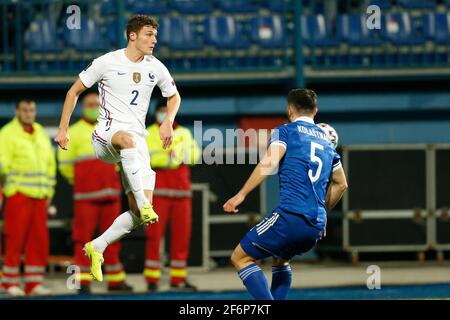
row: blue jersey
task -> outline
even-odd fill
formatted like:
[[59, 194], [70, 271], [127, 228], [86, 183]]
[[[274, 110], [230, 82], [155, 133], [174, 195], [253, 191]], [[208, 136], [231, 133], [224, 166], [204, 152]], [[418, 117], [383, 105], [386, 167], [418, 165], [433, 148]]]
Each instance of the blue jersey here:
[[318, 227], [324, 227], [326, 223], [326, 215], [325, 200], [329, 179], [333, 170], [337, 169], [341, 166], [340, 157], [322, 130], [310, 119], [306, 117], [300, 117], [296, 121], [276, 128], [271, 137], [271, 144], [277, 144], [286, 148], [286, 152], [279, 165], [280, 199], [279, 208], [289, 213], [300, 214], [304, 216], [311, 222]]

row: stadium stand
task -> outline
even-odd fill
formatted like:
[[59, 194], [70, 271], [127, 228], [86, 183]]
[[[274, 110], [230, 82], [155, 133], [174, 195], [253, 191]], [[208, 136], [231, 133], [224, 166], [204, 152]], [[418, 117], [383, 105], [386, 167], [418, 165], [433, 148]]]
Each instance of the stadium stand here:
[[[210, 1], [184, 0], [144, 1], [126, 0], [123, 7], [125, 18], [134, 13], [154, 14], [160, 21], [160, 47], [167, 49], [158, 51], [159, 57], [178, 72], [189, 71], [222, 70], [224, 66], [216, 62], [221, 59], [234, 60], [232, 64], [256, 71], [275, 67], [282, 71], [294, 66], [299, 53], [294, 51], [295, 42], [300, 41], [303, 46], [304, 62], [314, 69], [329, 68], [331, 63], [337, 68], [397, 68], [412, 64], [418, 67], [441, 66], [450, 59], [440, 46], [450, 43], [449, 1], [379, 0], [368, 1], [367, 4], [379, 6], [382, 11], [381, 30], [371, 30], [366, 27], [367, 15], [362, 5], [346, 0], [336, 7], [330, 20], [326, 2], [301, 0], [302, 8], [300, 35], [295, 35], [294, 24], [296, 19], [293, 0], [267, 2], [234, 0]], [[71, 72], [76, 69], [78, 58], [67, 54], [69, 50], [74, 49], [81, 53], [102, 53], [121, 46], [124, 42], [123, 32], [118, 27], [119, 6], [112, 0], [92, 1], [97, 10], [90, 10], [89, 16], [81, 20], [81, 31], [66, 29], [64, 11], [56, 12], [55, 19], [42, 19], [42, 10], [50, 10], [50, 1], [37, 1], [41, 6], [34, 6], [27, 3], [17, 3], [17, 11], [10, 5], [2, 4], [5, 10], [13, 15], [26, 9], [30, 23], [20, 23], [5, 19], [3, 23], [4, 27], [1, 35], [4, 55], [0, 62], [1, 71], [16, 70], [26, 72], [39, 66], [48, 65], [44, 69], [45, 73]], [[60, 53], [60, 70], [54, 69], [57, 65], [48, 66], [54, 59], [48, 53]], [[18, 25], [23, 32], [15, 36], [24, 41], [12, 41], [10, 34]], [[43, 54], [38, 57], [21, 54], [25, 51]], [[276, 52], [266, 53], [265, 49], [283, 49], [283, 54]], [[398, 54], [393, 60], [383, 57], [393, 52]], [[197, 50], [184, 59], [182, 53]], [[251, 57], [243, 62], [242, 55]], [[403, 52], [397, 52], [401, 46]]]

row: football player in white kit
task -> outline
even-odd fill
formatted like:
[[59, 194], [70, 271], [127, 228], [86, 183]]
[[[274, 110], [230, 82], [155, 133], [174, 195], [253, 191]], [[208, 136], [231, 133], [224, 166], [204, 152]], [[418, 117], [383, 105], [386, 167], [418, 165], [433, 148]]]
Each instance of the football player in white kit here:
[[161, 124], [159, 133], [165, 149], [172, 144], [173, 129], [172, 125], [180, 105], [181, 99], [174, 82], [167, 68], [156, 58], [152, 55], [156, 42], [158, 24], [155, 19], [144, 15], [136, 15], [128, 21], [126, 31], [128, 42], [127, 47], [106, 54], [97, 58], [80, 73], [78, 78], [67, 93], [65, 100], [59, 127], [55, 140], [62, 149], [69, 148], [68, 126], [79, 95], [94, 84], [98, 83], [101, 104], [98, 122], [92, 135], [92, 143], [97, 157], [103, 161], [120, 164], [122, 180], [128, 199], [130, 210], [120, 215], [102, 235], [85, 245], [84, 250], [91, 263], [91, 272], [95, 280], [102, 281], [103, 277], [102, 273], [103, 253], [107, 246], [123, 237], [139, 225], [157, 222], [158, 218], [152, 207], [152, 196], [155, 183], [155, 173], [150, 166], [150, 158], [145, 139], [146, 133], [145, 120], [148, 110], [152, 91], [156, 85], [160, 88], [163, 96], [167, 98], [168, 111], [165, 121]]

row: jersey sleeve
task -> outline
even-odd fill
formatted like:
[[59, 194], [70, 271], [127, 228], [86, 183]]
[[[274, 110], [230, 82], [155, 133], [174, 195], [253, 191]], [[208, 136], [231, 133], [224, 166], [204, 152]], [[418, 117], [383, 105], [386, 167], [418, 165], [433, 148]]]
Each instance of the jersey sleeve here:
[[332, 165], [332, 170], [333, 172], [337, 170], [342, 167], [341, 161], [341, 157], [340, 156], [337, 152], [334, 152], [334, 155]]
[[88, 88], [92, 87], [95, 83], [99, 82], [103, 77], [105, 71], [105, 67], [104, 58], [102, 55], [101, 57], [94, 59], [79, 75], [79, 77], [84, 86]]
[[176, 85], [170, 73], [166, 67], [161, 63], [160, 64], [160, 75], [157, 84], [161, 91], [163, 97], [170, 97], [174, 95], [177, 91]]
[[287, 149], [287, 144], [288, 138], [287, 127], [285, 126], [281, 126], [276, 128], [275, 128], [272, 133], [270, 139], [270, 145], [279, 145]]

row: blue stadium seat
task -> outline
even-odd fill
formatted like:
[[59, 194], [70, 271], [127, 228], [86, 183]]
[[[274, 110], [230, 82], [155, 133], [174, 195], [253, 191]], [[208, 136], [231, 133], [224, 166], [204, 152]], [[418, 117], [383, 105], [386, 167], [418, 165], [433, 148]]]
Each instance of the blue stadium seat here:
[[309, 15], [301, 17], [301, 31], [303, 40], [307, 45], [324, 46], [322, 47], [330, 46], [334, 46], [338, 44], [338, 41], [334, 38], [331, 35], [328, 24], [327, 24], [323, 15], [319, 14], [320, 15]]
[[279, 15], [273, 16], [255, 17], [251, 19], [251, 39], [255, 42], [265, 47], [276, 48], [280, 48], [286, 46], [285, 22]]
[[386, 24], [382, 31], [386, 39], [397, 45], [416, 45], [424, 43], [425, 39], [424, 34], [418, 33], [415, 29], [413, 25], [410, 17], [408, 13], [396, 13], [392, 14], [388, 13], [386, 16]]
[[24, 39], [25, 45], [31, 52], [61, 52], [63, 49], [56, 27], [56, 23], [45, 19], [36, 19], [30, 23], [29, 29], [25, 33]]
[[254, 13], [258, 11], [258, 6], [253, 3], [253, 1], [249, 0], [217, 0], [216, 3], [219, 8], [225, 12], [230, 13]]
[[374, 31], [369, 30], [366, 25], [366, 15], [362, 14], [344, 14], [338, 16], [336, 21], [337, 35], [339, 39], [348, 43], [348, 44], [355, 45], [365, 46], [372, 45], [379, 45], [383, 43], [383, 40], [379, 37], [377, 38]]
[[410, 9], [432, 9], [436, 7], [436, 0], [398, 0], [398, 2], [402, 7]]
[[263, 1], [262, 5], [266, 7], [272, 12], [282, 12], [287, 10], [292, 9], [293, 5], [293, 1], [289, 0], [279, 0], [277, 1]]
[[180, 17], [165, 17], [159, 20], [160, 25], [158, 35], [158, 40], [162, 45], [166, 45], [173, 49], [181, 50], [194, 49], [201, 49], [202, 45], [196, 37], [196, 33], [193, 24], [188, 20], [184, 18]]
[[370, 0], [369, 5], [376, 5], [382, 9], [382, 10], [386, 10], [390, 9], [392, 5], [390, 1], [388, 0]]
[[116, 5], [117, 7], [116, 1], [112, 0], [102, 0], [100, 3], [100, 13], [102, 17], [107, 17], [112, 15], [116, 13]]
[[173, 0], [172, 6], [181, 13], [190, 14], [202, 14], [211, 13], [213, 9], [211, 3], [203, 0]]
[[[110, 44], [114, 47], [117, 47], [119, 44], [117, 34], [118, 36], [117, 24], [116, 20], [112, 20], [108, 25], [106, 32], [107, 39], [108, 39]], [[124, 39], [126, 43], [126, 35], [125, 30], [126, 29], [122, 28], [122, 29], [121, 35]]]
[[101, 51], [108, 50], [110, 46], [107, 35], [102, 32], [99, 26], [95, 23], [94, 19], [89, 18], [81, 19], [81, 28], [79, 29], [70, 30], [66, 28], [65, 29], [64, 37], [67, 45], [78, 50], [85, 51]]
[[241, 27], [236, 21], [233, 16], [219, 16], [215, 17], [210, 17], [205, 20], [205, 37], [206, 43], [216, 46], [218, 48], [225, 48], [229, 49], [246, 48], [250, 46], [249, 41], [245, 37]]
[[434, 40], [437, 44], [450, 44], [450, 13], [430, 13], [425, 15], [424, 16], [424, 27], [425, 33], [428, 39]]
[[138, 0], [127, 0], [127, 2], [126, 7], [130, 8], [133, 14], [145, 14], [149, 15], [164, 14], [168, 13], [169, 11], [167, 4], [167, 2], [162, 0], [144, 0], [146, 1]]

